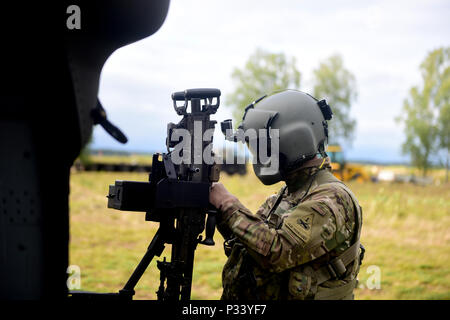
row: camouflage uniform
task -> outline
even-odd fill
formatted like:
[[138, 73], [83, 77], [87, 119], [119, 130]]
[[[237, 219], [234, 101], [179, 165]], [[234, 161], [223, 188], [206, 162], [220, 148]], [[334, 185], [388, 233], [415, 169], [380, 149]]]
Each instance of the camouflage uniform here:
[[322, 159], [311, 160], [298, 169], [286, 179], [286, 185], [275, 195], [268, 198], [255, 214], [247, 209], [238, 201], [227, 203], [221, 208], [222, 216], [218, 228], [226, 240], [225, 245], [228, 260], [224, 267], [222, 276], [223, 290], [222, 299], [228, 300], [243, 299], [352, 299], [360, 264], [360, 247], [359, 240], [362, 220], [361, 209], [355, 197], [345, 185], [333, 176], [327, 157], [325, 164]]

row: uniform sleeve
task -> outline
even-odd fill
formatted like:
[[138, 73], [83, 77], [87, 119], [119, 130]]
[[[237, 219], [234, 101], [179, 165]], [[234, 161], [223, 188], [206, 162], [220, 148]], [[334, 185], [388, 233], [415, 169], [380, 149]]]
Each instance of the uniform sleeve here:
[[346, 197], [344, 193], [330, 192], [329, 188], [319, 188], [310, 194], [302, 203], [283, 214], [283, 223], [279, 229], [270, 228], [258, 215], [253, 214], [238, 201], [229, 204], [223, 211], [223, 220], [244, 245], [248, 248], [251, 255], [261, 266], [275, 272], [280, 272], [308, 262], [319, 257], [329, 251], [337, 247], [340, 243], [345, 242], [352, 233], [347, 231], [342, 235], [342, 228], [346, 226], [345, 219], [342, 215], [346, 212], [345, 204], [340, 197]]
[[[266, 218], [263, 216], [274, 203], [279, 193], [283, 190], [279, 190], [278, 194], [274, 194], [268, 198], [266, 200], [259, 208], [256, 212], [255, 215], [261, 219], [262, 219]], [[217, 230], [220, 232], [224, 239], [228, 239], [232, 237], [233, 233], [231, 229], [229, 228], [228, 224], [224, 222], [223, 215], [219, 215], [217, 222]], [[223, 209], [223, 211], [227, 211], [231, 210], [232, 211], [234, 207], [236, 209], [237, 207], [226, 206], [226, 209]], [[239, 203], [241, 207], [245, 209], [246, 208]]]

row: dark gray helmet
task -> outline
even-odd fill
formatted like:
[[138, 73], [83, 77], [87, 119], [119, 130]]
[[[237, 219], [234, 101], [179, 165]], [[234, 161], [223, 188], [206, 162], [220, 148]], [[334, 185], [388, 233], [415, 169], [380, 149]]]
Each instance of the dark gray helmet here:
[[[311, 159], [318, 153], [324, 154], [325, 143], [328, 137], [328, 131], [327, 120], [331, 120], [332, 112], [325, 100], [319, 101], [308, 94], [295, 90], [286, 90], [262, 97], [246, 107], [242, 122], [239, 127], [245, 132], [250, 129], [266, 131], [266, 135], [259, 135], [256, 143], [247, 137], [245, 139], [253, 156], [259, 160], [253, 165], [256, 176], [265, 184], [269, 185], [283, 180], [283, 176], [300, 165], [305, 161]], [[268, 161], [262, 161], [259, 157], [261, 148], [268, 148], [268, 154], [273, 162], [276, 156], [276, 151], [271, 148], [274, 139], [279, 138], [278, 150], [279, 162], [277, 170], [267, 170], [269, 165]]]

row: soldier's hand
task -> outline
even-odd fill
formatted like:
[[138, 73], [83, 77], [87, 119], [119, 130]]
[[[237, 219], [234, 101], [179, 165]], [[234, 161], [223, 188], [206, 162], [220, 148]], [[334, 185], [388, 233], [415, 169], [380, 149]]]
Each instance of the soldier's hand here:
[[226, 189], [222, 183], [218, 182], [217, 183], [213, 183], [213, 184], [210, 191], [209, 200], [212, 205], [219, 210], [227, 203], [233, 201], [237, 201], [237, 198], [233, 195]]

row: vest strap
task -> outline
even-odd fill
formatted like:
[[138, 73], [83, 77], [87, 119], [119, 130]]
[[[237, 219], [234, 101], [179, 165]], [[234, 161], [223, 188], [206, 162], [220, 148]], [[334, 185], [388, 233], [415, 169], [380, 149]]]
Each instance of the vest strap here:
[[358, 239], [352, 246], [345, 250], [342, 254], [337, 257], [333, 259], [326, 265], [316, 270], [317, 282], [317, 286], [328, 280], [341, 277], [347, 271], [346, 266], [348, 265], [357, 258], [359, 254], [360, 243]]

